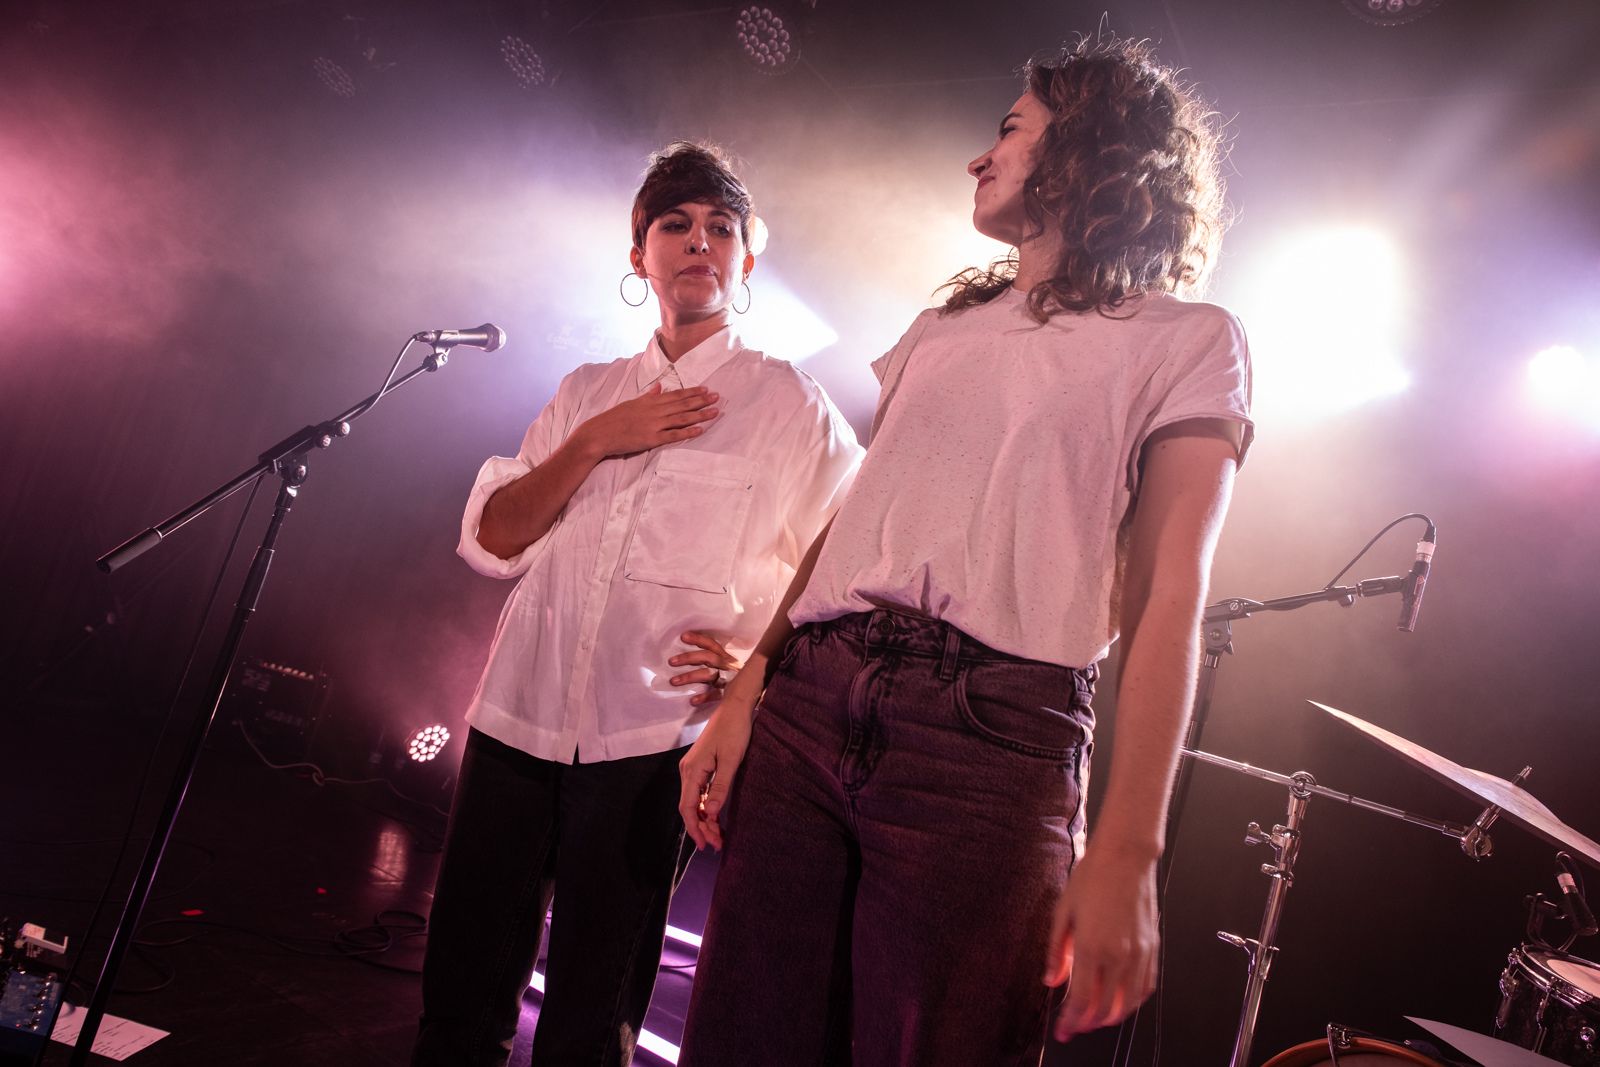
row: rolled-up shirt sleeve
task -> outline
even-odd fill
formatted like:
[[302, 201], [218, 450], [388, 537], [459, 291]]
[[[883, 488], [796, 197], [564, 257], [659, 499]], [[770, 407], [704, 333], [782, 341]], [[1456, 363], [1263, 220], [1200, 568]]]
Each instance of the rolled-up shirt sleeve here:
[[473, 570], [490, 577], [510, 579], [520, 577], [529, 569], [544, 538], [531, 543], [519, 555], [503, 559], [487, 551], [477, 541], [483, 513], [489, 499], [501, 488], [521, 478], [547, 459], [570, 433], [570, 416], [574, 410], [570, 402], [575, 372], [563, 379], [552, 398], [528, 428], [518, 455], [514, 458], [491, 456], [481, 467], [468, 496], [462, 519], [457, 553]]
[[461, 534], [456, 553], [474, 570], [489, 577], [506, 578], [520, 577], [530, 566], [536, 541], [514, 557], [503, 559], [490, 553], [479, 544], [477, 538], [483, 512], [490, 497], [501, 488], [529, 473], [534, 468], [519, 457], [513, 458], [495, 456], [488, 459], [482, 466], [469, 494], [461, 522]]

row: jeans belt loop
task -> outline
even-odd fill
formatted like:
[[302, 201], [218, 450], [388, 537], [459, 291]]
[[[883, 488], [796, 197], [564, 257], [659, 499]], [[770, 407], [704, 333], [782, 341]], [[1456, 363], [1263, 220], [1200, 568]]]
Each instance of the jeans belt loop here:
[[954, 681], [957, 670], [961, 640], [961, 634], [954, 626], [945, 625], [945, 642], [939, 674], [940, 680], [948, 684]]

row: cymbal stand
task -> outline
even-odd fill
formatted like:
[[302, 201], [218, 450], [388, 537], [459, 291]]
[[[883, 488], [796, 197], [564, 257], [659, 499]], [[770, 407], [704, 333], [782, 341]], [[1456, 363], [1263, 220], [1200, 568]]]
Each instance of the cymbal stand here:
[[1248, 824], [1245, 841], [1249, 845], [1267, 844], [1273, 851], [1273, 862], [1261, 864], [1261, 872], [1272, 880], [1258, 935], [1254, 939], [1219, 930], [1218, 938], [1244, 951], [1248, 957], [1245, 993], [1230, 1067], [1247, 1067], [1266, 982], [1278, 949], [1274, 942], [1283, 913], [1286, 895], [1294, 880], [1293, 870], [1301, 845], [1301, 828], [1311, 796], [1319, 795], [1439, 832], [1460, 842], [1473, 832], [1473, 827], [1435, 820], [1318, 785], [1311, 773], [1304, 771], [1286, 775], [1186, 747], [1182, 754], [1198, 762], [1209, 763], [1288, 787], [1289, 795], [1284, 821], [1267, 831], [1254, 821]]

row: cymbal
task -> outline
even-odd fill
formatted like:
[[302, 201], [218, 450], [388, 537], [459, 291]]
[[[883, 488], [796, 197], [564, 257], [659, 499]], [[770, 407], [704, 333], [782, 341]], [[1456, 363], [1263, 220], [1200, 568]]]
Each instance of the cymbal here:
[[1446, 1023], [1414, 1017], [1406, 1016], [1409, 1021], [1432, 1033], [1483, 1067], [1543, 1067], [1560, 1062], [1498, 1039]]
[[1445, 783], [1468, 795], [1498, 807], [1502, 816], [1523, 826], [1555, 846], [1569, 850], [1596, 868], [1600, 868], [1600, 844], [1564, 823], [1552, 811], [1523, 788], [1496, 776], [1460, 765], [1398, 735], [1351, 715], [1315, 701], [1308, 702], [1404, 757]]

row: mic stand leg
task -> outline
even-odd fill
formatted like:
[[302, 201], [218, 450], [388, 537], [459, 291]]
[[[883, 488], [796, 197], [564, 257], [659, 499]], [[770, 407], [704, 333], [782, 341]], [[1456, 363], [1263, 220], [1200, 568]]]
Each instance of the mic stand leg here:
[[1274, 942], [1288, 891], [1293, 882], [1293, 869], [1301, 842], [1300, 827], [1315, 786], [1314, 778], [1304, 771], [1293, 774], [1284, 824], [1274, 826], [1269, 834], [1254, 822], [1248, 824], [1246, 844], [1269, 844], [1274, 852], [1274, 862], [1261, 865], [1261, 872], [1272, 880], [1257, 939], [1247, 939], [1231, 933], [1218, 931], [1220, 939], [1245, 951], [1248, 958], [1248, 975], [1235, 1045], [1229, 1067], [1247, 1067], [1266, 981], [1278, 950]]
[[235, 609], [227, 635], [215, 659], [207, 695], [209, 700], [204, 713], [196, 717], [163, 807], [149, 840], [102, 968], [69, 1063], [73, 1067], [86, 1065], [118, 973], [138, 924], [211, 725], [224, 694], [245, 631], [267, 577], [279, 532], [308, 472], [302, 455], [277, 464], [282, 481], [270, 524], [255, 555]]

